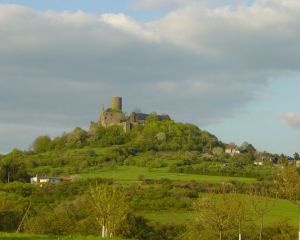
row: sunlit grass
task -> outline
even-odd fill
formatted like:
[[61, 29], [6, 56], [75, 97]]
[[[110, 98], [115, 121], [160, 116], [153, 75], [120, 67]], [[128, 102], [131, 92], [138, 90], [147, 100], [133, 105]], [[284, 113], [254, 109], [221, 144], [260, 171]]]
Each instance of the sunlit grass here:
[[172, 173], [168, 172], [168, 168], [156, 168], [150, 169], [145, 167], [129, 166], [116, 166], [115, 170], [111, 168], [107, 168], [96, 170], [89, 172], [85, 172], [78, 174], [82, 177], [87, 178], [94, 178], [98, 177], [105, 178], [111, 178], [119, 182], [134, 182], [138, 181], [141, 176], [145, 179], [154, 179], [158, 180], [163, 178], [173, 180], [191, 181], [192, 180], [199, 182], [217, 183], [224, 182], [236, 181], [245, 182], [254, 182], [257, 180], [254, 178], [235, 177], [221, 176], [200, 175], [196, 174], [186, 174]]
[[[35, 235], [18, 233], [0, 233], [0, 239], [3, 240], [96, 240], [101, 238], [98, 236], [53, 236], [39, 235]], [[121, 238], [108, 238], [111, 240], [121, 240]]]

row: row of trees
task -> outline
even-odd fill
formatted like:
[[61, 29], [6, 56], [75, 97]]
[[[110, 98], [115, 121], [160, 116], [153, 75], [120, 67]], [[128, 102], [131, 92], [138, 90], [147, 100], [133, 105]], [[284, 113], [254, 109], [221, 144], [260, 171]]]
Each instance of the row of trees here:
[[68, 149], [81, 148], [85, 146], [106, 146], [122, 144], [128, 142], [130, 136], [124, 132], [122, 128], [118, 126], [114, 126], [106, 128], [100, 126], [92, 132], [88, 132], [78, 127], [69, 133], [64, 133], [62, 136], [51, 139], [48, 135], [38, 137], [32, 144], [32, 150], [36, 153], [41, 153], [50, 151], [55, 150], [64, 150]]

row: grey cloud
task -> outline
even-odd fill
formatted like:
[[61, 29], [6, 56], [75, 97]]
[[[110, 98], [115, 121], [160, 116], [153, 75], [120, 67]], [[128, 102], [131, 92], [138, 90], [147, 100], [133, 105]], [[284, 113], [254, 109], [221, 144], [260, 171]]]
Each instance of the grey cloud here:
[[231, 5], [242, 2], [238, 0], [132, 0], [132, 6], [135, 10], [144, 11], [154, 10], [171, 9], [181, 7], [183, 7], [194, 4], [200, 4], [212, 7], [213, 6]]
[[[107, 105], [110, 95], [120, 95], [124, 97], [125, 110], [129, 111], [137, 107], [145, 111], [155, 111], [168, 113], [177, 120], [193, 122], [202, 125], [218, 122], [233, 116], [240, 111], [271, 83], [271, 79], [284, 74], [299, 74], [299, 32], [296, 27], [300, 22], [300, 3], [290, 0], [290, 5], [279, 1], [277, 5], [257, 2], [253, 7], [221, 8], [211, 8], [195, 5], [172, 12], [162, 19], [146, 23], [142, 23], [122, 14], [112, 14], [98, 15], [81, 12], [37, 12], [27, 8], [14, 5], [0, 5], [0, 74], [0, 151], [7, 151], [9, 146], [28, 146], [28, 139], [34, 139], [37, 135], [48, 133], [53, 135], [76, 126], [87, 127], [90, 120], [95, 120], [103, 103]], [[24, 132], [27, 138], [18, 138], [13, 131], [14, 128]]]

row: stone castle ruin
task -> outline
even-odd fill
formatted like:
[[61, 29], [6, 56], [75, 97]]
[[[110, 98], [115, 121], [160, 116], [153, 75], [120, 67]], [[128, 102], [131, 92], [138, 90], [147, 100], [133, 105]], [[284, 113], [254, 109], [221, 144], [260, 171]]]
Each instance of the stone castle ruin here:
[[[131, 130], [134, 126], [139, 125], [144, 125], [147, 120], [147, 118], [150, 114], [131, 112], [129, 116], [126, 115], [122, 110], [122, 98], [120, 97], [111, 97], [111, 101], [110, 108], [105, 109], [103, 108], [100, 114], [99, 121], [97, 122], [91, 122], [91, 124], [90, 129], [94, 129], [96, 127], [100, 125], [101, 126], [107, 127], [117, 125], [121, 126], [125, 132], [127, 132]], [[162, 121], [163, 120], [170, 120], [170, 116], [164, 114], [162, 115], [157, 115], [158, 120]]]

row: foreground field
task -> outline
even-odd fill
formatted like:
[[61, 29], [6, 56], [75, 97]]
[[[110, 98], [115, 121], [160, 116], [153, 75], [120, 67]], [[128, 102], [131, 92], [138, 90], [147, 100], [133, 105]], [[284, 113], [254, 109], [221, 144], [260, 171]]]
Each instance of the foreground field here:
[[[298, 207], [286, 200], [271, 200], [270, 204], [270, 208], [269, 212], [265, 215], [265, 223], [268, 225], [280, 220], [285, 220], [291, 224], [297, 226], [299, 214], [298, 216]], [[165, 210], [167, 211], [142, 211], [138, 213], [143, 216], [147, 219], [154, 222], [165, 223], [182, 223], [186, 222], [193, 221], [195, 217], [194, 211], [170, 210], [171, 211]], [[253, 218], [257, 218], [254, 215]]]
[[[0, 239], [3, 240], [94, 240], [99, 239], [99, 236], [69, 236], [63, 237], [53, 236], [35, 235], [26, 234], [6, 233], [0, 233]], [[119, 238], [108, 238], [111, 240], [122, 240]]]
[[96, 170], [89, 172], [83, 172], [78, 175], [84, 178], [94, 178], [98, 177], [105, 178], [111, 178], [117, 181], [117, 182], [126, 183], [138, 182], [141, 178], [148, 179], [153, 179], [157, 180], [163, 178], [173, 180], [191, 181], [192, 180], [200, 182], [218, 183], [225, 182], [235, 181], [246, 182], [254, 182], [257, 180], [254, 178], [232, 177], [222, 176], [199, 175], [193, 174], [184, 174], [172, 173], [168, 172], [168, 168], [156, 168], [150, 169], [145, 167], [129, 166], [119, 166], [113, 169], [111, 168], [107, 168]]

